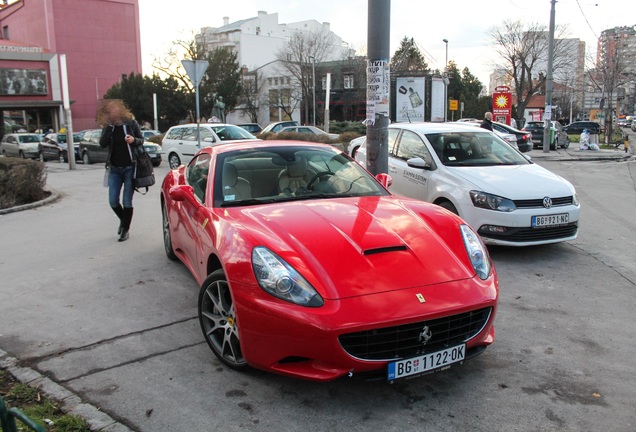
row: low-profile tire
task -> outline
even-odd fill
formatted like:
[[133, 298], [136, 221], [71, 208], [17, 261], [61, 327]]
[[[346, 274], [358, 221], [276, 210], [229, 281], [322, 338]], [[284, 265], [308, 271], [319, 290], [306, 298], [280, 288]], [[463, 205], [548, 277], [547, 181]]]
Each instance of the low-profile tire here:
[[205, 338], [209, 346], [220, 361], [232, 369], [241, 371], [249, 368], [242, 354], [239, 337], [238, 324], [229, 285], [223, 270], [221, 269], [209, 275], [203, 283], [199, 294], [198, 309], [199, 321]]
[[162, 216], [163, 234], [164, 248], [166, 255], [170, 260], [176, 261], [179, 259], [174, 252], [172, 244], [168, 214], [167, 209], [164, 202], [162, 205]]
[[447, 201], [443, 201], [443, 202], [438, 203], [439, 206], [457, 215], [459, 215], [459, 214], [456, 208], [451, 202]]
[[85, 165], [92, 164], [92, 162], [88, 153], [88, 152], [85, 151], [82, 155], [82, 160]]
[[175, 169], [179, 167], [182, 164], [178, 155], [174, 153], [171, 153], [168, 158], [169, 166], [171, 169]]

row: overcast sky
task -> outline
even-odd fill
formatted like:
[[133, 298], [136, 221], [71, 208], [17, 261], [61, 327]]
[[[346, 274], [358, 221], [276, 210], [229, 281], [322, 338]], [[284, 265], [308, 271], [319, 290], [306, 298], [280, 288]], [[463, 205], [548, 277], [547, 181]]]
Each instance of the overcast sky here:
[[[391, 5], [391, 56], [403, 37], [415, 38], [431, 69], [443, 68], [446, 56], [444, 39], [448, 40], [448, 59], [456, 62], [461, 70], [466, 67], [486, 85], [497, 59], [487, 33], [489, 29], [507, 20], [521, 20], [549, 25], [551, 0], [501, 0], [497, 1], [469, 0], [430, 1], [392, 0]], [[257, 16], [258, 11], [278, 14], [279, 24], [314, 19], [320, 22], [329, 22], [332, 31], [353, 47], [366, 52], [368, 0], [229, 0], [180, 0], [168, 3], [155, 0], [139, 0], [143, 73], [151, 75], [153, 57], [166, 53], [174, 40], [188, 38], [202, 27], [222, 27], [225, 15], [232, 22]], [[587, 52], [596, 52], [596, 41], [602, 31], [612, 27], [636, 25], [636, 16], [629, 0], [603, 0], [595, 2], [586, 0], [558, 0], [555, 9], [556, 25], [568, 25], [568, 36], [585, 40]]]

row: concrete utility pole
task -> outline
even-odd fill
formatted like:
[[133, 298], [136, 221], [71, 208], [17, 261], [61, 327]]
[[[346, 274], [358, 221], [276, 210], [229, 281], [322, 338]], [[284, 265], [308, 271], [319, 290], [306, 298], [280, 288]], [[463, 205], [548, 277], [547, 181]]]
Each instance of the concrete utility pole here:
[[[550, 140], [550, 136], [552, 104], [553, 80], [553, 68], [554, 46], [555, 20], [555, 6], [556, 0], [551, 0], [551, 9], [549, 29], [549, 43], [547, 68], [546, 87], [546, 93], [544, 117], [543, 151], [545, 153], [549, 153], [551, 144]], [[556, 130], [555, 132], [555, 141], [556, 139]]]
[[63, 95], [63, 104], [65, 112], [67, 155], [70, 171], [76, 169], [73, 134], [72, 118], [72, 114], [70, 106], [70, 102], [67, 69], [66, 54], [60, 54], [60, 66], [61, 80]]
[[390, 55], [390, 0], [368, 0], [368, 33], [367, 96], [366, 121], [367, 131], [367, 156], [366, 167], [373, 174], [388, 173], [388, 127], [389, 123], [390, 77], [389, 63]]

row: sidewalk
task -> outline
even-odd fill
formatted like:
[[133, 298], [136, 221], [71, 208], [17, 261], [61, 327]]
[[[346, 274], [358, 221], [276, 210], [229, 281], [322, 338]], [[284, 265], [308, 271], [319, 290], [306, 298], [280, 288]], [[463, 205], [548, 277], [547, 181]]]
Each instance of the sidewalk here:
[[598, 161], [602, 160], [617, 161], [622, 161], [634, 158], [634, 152], [636, 144], [636, 137], [632, 134], [630, 137], [628, 152], [625, 152], [625, 148], [623, 144], [619, 145], [616, 149], [602, 149], [598, 151], [586, 150], [579, 150], [579, 143], [571, 143], [567, 149], [560, 148], [556, 150], [550, 150], [550, 152], [545, 152], [541, 149], [537, 148], [525, 153], [534, 160], [563, 161]]

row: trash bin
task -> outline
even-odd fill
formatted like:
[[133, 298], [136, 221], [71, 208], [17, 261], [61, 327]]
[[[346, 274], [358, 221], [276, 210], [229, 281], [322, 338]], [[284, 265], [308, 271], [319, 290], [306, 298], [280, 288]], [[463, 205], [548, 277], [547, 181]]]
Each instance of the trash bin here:
[[550, 127], [550, 142], [549, 140], [551, 147], [554, 144], [555, 140], [555, 129], [554, 127]]

